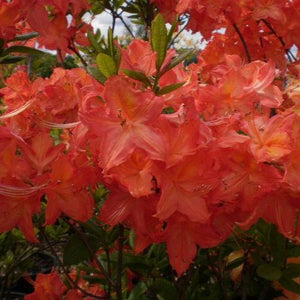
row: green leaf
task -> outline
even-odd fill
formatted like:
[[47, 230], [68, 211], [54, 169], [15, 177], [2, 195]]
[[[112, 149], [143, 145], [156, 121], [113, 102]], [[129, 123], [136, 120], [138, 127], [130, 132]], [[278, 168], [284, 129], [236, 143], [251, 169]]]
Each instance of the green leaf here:
[[[123, 267], [125, 268], [127, 267], [131, 269], [131, 270], [140, 274], [145, 274], [145, 275], [151, 270], [152, 266], [149, 262], [148, 260], [141, 256], [134, 255], [133, 253], [123, 253]], [[110, 262], [113, 264], [117, 265], [118, 263], [118, 252], [114, 252], [110, 254]], [[103, 261], [107, 261], [107, 257], [103, 255], [102, 259]]]
[[300, 295], [300, 285], [293, 280], [294, 279], [287, 278], [284, 276], [282, 276], [279, 280], [279, 282], [282, 286], [288, 290], [297, 294]]
[[176, 17], [168, 33], [167, 38], [167, 43], [170, 44], [172, 40], [173, 35], [177, 27], [179, 19], [177, 14]]
[[156, 94], [158, 95], [162, 95], [167, 94], [181, 87], [186, 83], [184, 82], [180, 82], [182, 83], [177, 83], [166, 86], [160, 89]]
[[273, 281], [274, 280], [278, 280], [282, 275], [282, 274], [281, 270], [277, 267], [273, 265], [265, 263], [258, 266], [257, 271], [258, 276], [259, 276], [267, 280]]
[[29, 32], [31, 33], [22, 34], [15, 37], [10, 41], [25, 41], [35, 37], [39, 36], [39, 33], [37, 32]]
[[113, 228], [112, 229], [108, 234], [108, 243], [111, 244], [112, 244], [118, 239], [119, 235], [119, 227], [117, 226]]
[[270, 237], [270, 246], [273, 259], [272, 263], [278, 265], [276, 266], [282, 267], [285, 261], [286, 251], [286, 240], [284, 236], [278, 232], [277, 228], [274, 224], [271, 228]]
[[77, 264], [85, 260], [86, 260], [90, 259], [91, 255], [91, 254], [88, 248], [84, 242], [80, 237], [79, 235], [75, 234], [71, 236], [64, 249], [63, 256], [63, 263], [68, 266]]
[[121, 53], [117, 47], [115, 47], [115, 51], [114, 58], [117, 68], [118, 71], [120, 66], [121, 60]]
[[92, 267], [91, 265], [82, 265], [84, 264], [80, 265], [78, 269], [81, 270], [86, 271], [84, 272], [88, 274], [93, 273], [98, 274], [102, 274], [100, 270], [96, 267]]
[[156, 65], [158, 71], [162, 65], [166, 55], [167, 47], [167, 30], [165, 25], [165, 21], [162, 15], [158, 14], [153, 21], [151, 27], [151, 44], [153, 51], [157, 51], [157, 60]]
[[0, 59], [0, 64], [11, 64], [19, 62], [26, 58], [27, 57], [19, 56], [7, 56], [2, 59]]
[[132, 5], [128, 5], [123, 8], [124, 11], [131, 14], [135, 14], [139, 13], [139, 9], [133, 5], [131, 4]]
[[106, 82], [106, 78], [99, 70], [99, 68], [92, 66], [89, 65], [87, 68], [89, 74], [90, 74], [97, 80], [101, 83], [104, 84], [105, 80]]
[[300, 255], [300, 248], [298, 245], [297, 247], [293, 247], [293, 248], [287, 250], [287, 257], [299, 257]]
[[264, 261], [261, 256], [260, 253], [258, 253], [254, 251], [251, 253], [252, 260], [253, 259], [255, 265], [259, 265], [264, 263]]
[[105, 242], [107, 238], [107, 234], [105, 230], [100, 226], [96, 225], [97, 224], [90, 222], [92, 221], [87, 221], [89, 222], [81, 223], [80, 223], [83, 228], [92, 235], [93, 235], [98, 239], [99, 243], [105, 245]]
[[131, 70], [126, 69], [122, 69], [122, 72], [129, 77], [135, 80], [137, 80], [143, 82], [145, 85], [150, 86], [151, 86], [151, 83], [149, 79], [144, 73]]
[[95, 276], [89, 275], [84, 275], [83, 278], [91, 284], [102, 284], [100, 283], [104, 284], [106, 283], [105, 279]]
[[130, 293], [128, 300], [145, 300], [149, 299], [144, 295], [147, 290], [147, 287], [145, 283], [143, 282], [139, 282]]
[[156, 278], [153, 286], [155, 290], [155, 292], [165, 300], [174, 300], [178, 299], [178, 295], [177, 291], [175, 287], [171, 282], [166, 279], [162, 278]]
[[34, 48], [23, 46], [12, 46], [4, 50], [3, 55], [6, 55], [10, 53], [23, 53], [35, 55], [41, 55], [45, 54], [45, 52]]
[[184, 52], [172, 60], [169, 65], [168, 65], [160, 72], [160, 76], [161, 76], [173, 68], [177, 65], [182, 62], [189, 56], [194, 53], [194, 49], [191, 49]]
[[135, 239], [136, 237], [134, 229], [131, 229], [129, 232], [129, 236], [128, 241], [131, 248], [134, 249], [135, 247]]
[[289, 265], [288, 263], [285, 270], [283, 270], [283, 276], [287, 278], [291, 278], [289, 279], [300, 277], [300, 265], [295, 263], [290, 263]]
[[124, 0], [113, 0], [113, 5], [115, 8], [116, 9], [120, 8], [120, 7], [124, 2]]
[[101, 50], [101, 48], [98, 43], [95, 35], [89, 30], [87, 32], [87, 37], [91, 45], [94, 49], [95, 51], [100, 52]]
[[109, 26], [107, 35], [108, 45], [109, 55], [112, 57], [114, 57], [114, 49], [113, 36], [113, 32], [111, 26], [110, 28]]
[[112, 57], [108, 55], [103, 53], [99, 53], [96, 58], [96, 61], [99, 69], [102, 74], [107, 78], [108, 78], [113, 75], [117, 74], [117, 70], [116, 65]]

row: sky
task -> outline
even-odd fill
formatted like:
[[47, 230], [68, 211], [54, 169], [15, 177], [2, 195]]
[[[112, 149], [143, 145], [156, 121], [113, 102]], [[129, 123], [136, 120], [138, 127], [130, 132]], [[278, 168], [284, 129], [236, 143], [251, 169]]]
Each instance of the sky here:
[[[205, 47], [206, 43], [202, 41], [202, 37], [200, 33], [192, 34], [191, 31], [187, 31], [185, 30], [178, 39], [177, 48], [193, 48], [195, 47], [201, 49]], [[106, 36], [108, 28], [112, 26], [112, 18], [110, 14], [106, 12], [96, 16], [91, 20], [89, 15], [87, 17], [91, 23], [94, 29], [95, 30], [99, 28], [102, 34]], [[119, 19], [117, 19], [115, 27], [115, 32], [114, 32], [116, 36], [123, 36], [128, 34], [127, 30]], [[123, 18], [126, 23], [130, 25], [130, 21], [124, 12]]]
[[[104, 12], [101, 14], [96, 16], [91, 20], [91, 16], [85, 16], [87, 19], [91, 21], [91, 24], [93, 26], [94, 30], [99, 29], [100, 29], [102, 34], [106, 35], [108, 28], [112, 26], [112, 18], [110, 14], [106, 12]], [[126, 34], [126, 30], [124, 26], [121, 21], [118, 19], [116, 20], [115, 31], [115, 35], [120, 36]], [[127, 24], [131, 24], [129, 20], [124, 13], [123, 18]]]

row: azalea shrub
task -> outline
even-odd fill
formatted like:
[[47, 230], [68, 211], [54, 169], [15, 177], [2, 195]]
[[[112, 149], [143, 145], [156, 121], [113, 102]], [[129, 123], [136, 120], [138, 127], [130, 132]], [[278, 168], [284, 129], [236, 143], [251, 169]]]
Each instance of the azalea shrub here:
[[[32, 251], [41, 248], [55, 258], [51, 273], [22, 274], [35, 289], [24, 297], [28, 300], [56, 299], [297, 299], [300, 295], [300, 248], [299, 244], [300, 172], [300, 68], [298, 52], [300, 37], [300, 7], [298, 1], [288, 0], [205, 1], [133, 0], [37, 0], [0, 0], [0, 61], [2, 87], [0, 93], [0, 232], [5, 251], [1, 255], [6, 262], [7, 252], [14, 253], [10, 237], [13, 231]], [[174, 45], [183, 29], [201, 33], [207, 44], [203, 50], [175, 49]], [[112, 25], [107, 32], [94, 31], [88, 20], [105, 11], [112, 15]], [[47, 50], [55, 50], [58, 61], [44, 73], [34, 68], [33, 59], [49, 55]], [[130, 36], [125, 45], [115, 33], [116, 20], [121, 22]], [[1, 293], [16, 263], [8, 268], [9, 259], [1, 273]], [[140, 39], [132, 24], [138, 24], [143, 33]]]

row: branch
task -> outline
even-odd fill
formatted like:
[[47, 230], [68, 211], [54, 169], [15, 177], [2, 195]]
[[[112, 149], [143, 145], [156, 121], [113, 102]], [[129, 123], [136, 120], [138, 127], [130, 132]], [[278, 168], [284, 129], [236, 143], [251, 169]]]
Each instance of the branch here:
[[243, 45], [246, 55], [247, 59], [249, 63], [252, 61], [248, 47], [246, 42], [243, 36], [236, 23], [231, 19], [229, 15], [228, 16], [225, 10], [223, 12], [224, 14], [232, 25], [239, 37]]
[[249, 63], [252, 61], [248, 47], [244, 38], [241, 32], [238, 27], [235, 23], [232, 23], [232, 25], [237, 33], [243, 45], [246, 55], [247, 59]]
[[80, 60], [84, 66], [85, 68], [87, 65], [87, 64], [83, 57], [82, 57], [80, 53], [76, 48], [74, 44], [74, 42], [73, 40], [71, 46], [70, 44], [68, 48], [74, 52]]
[[293, 54], [287, 47], [286, 49], [286, 45], [282, 37], [278, 35], [276, 31], [274, 30], [272, 26], [267, 20], [263, 19], [262, 18], [263, 23], [270, 29], [271, 33], [272, 33], [277, 37], [284, 49], [291, 64], [293, 61], [297, 61], [297, 59]]
[[175, 41], [178, 37], [186, 28], [188, 24], [190, 19], [188, 18], [187, 22], [186, 22], [180, 30], [181, 31], [178, 31], [176, 35], [172, 39], [169, 44], [168, 47], [168, 48], [172, 46], [175, 42]]
[[116, 291], [116, 295], [118, 300], [122, 300], [122, 275], [123, 259], [124, 233], [124, 229], [123, 225], [120, 224], [119, 226], [119, 230], [118, 249], [118, 257], [117, 276]]
[[128, 25], [124, 20], [121, 14], [117, 14], [117, 15], [116, 17], [120, 19], [120, 20], [123, 24], [132, 37], [134, 40], [135, 38], [135, 36], [132, 31]]
[[71, 277], [69, 274], [68, 270], [65, 267], [61, 261], [60, 258], [53, 247], [43, 229], [44, 228], [40, 228], [40, 232], [48, 245], [52, 253], [56, 258], [59, 265], [63, 271], [64, 274], [69, 282], [73, 287], [74, 288], [80, 291], [85, 295], [93, 298], [94, 299], [108, 299], [108, 297], [106, 296], [98, 296], [90, 293], [81, 288]]
[[96, 256], [95, 253], [88, 242], [85, 237], [79, 229], [71, 223], [65, 218], [64, 217], [64, 221], [72, 227], [80, 237], [89, 251], [93, 261], [94, 261], [99, 269], [109, 282], [113, 287], [115, 284], [105, 269]]
[[62, 54], [61, 49], [57, 49], [58, 56], [60, 60], [61, 64], [63, 68], [66, 68]]
[[[107, 262], [108, 275], [111, 279], [112, 272], [111, 271], [111, 263], [109, 250], [106, 246], [104, 250], [105, 251]], [[107, 291], [108, 299], [112, 298], [111, 297], [111, 291], [112, 285], [110, 281], [109, 280], [108, 285]]]
[[224, 286], [223, 277], [222, 278], [223, 273], [219, 268], [215, 266], [216, 264], [211, 260], [211, 256], [210, 255], [209, 250], [207, 250], [206, 255], [207, 259], [217, 282], [219, 286], [221, 294], [222, 294], [223, 298], [224, 299], [228, 300], [229, 298], [229, 297]]

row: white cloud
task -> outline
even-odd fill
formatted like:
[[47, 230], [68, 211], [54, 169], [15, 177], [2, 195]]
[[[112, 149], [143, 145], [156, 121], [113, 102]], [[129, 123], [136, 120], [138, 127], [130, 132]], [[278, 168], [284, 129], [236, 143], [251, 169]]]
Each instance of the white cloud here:
[[[91, 24], [95, 30], [100, 28], [101, 34], [106, 35], [109, 27], [112, 27], [112, 17], [109, 13], [105, 12], [101, 13], [103, 14], [97, 15], [95, 16], [91, 22]], [[116, 36], [120, 36], [126, 34], [127, 34], [126, 28], [120, 19], [116, 19], [115, 30], [114, 28], [114, 33]], [[123, 18], [126, 23], [130, 25], [130, 22], [128, 18], [127, 18], [125, 14], [123, 14]]]

